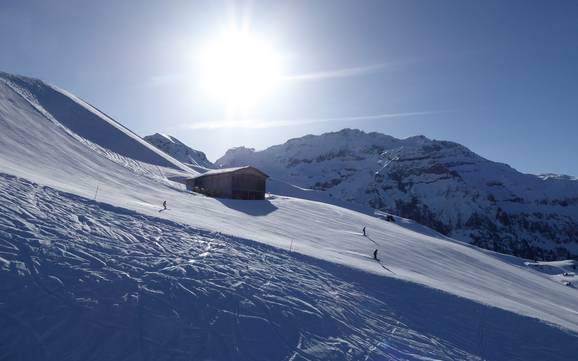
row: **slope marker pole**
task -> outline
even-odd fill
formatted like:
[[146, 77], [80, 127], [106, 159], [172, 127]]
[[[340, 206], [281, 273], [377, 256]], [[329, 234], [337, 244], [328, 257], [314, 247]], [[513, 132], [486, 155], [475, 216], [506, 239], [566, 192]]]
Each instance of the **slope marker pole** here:
[[97, 185], [95, 194], [94, 199], [95, 202], [96, 200], [99, 189], [99, 186]]

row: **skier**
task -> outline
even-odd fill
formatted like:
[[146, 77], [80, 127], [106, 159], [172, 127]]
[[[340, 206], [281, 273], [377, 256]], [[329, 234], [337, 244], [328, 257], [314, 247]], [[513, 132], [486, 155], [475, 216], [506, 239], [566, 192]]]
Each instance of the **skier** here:
[[378, 251], [376, 248], [373, 253], [373, 259], [378, 261], [377, 255]]
[[363, 236], [366, 236], [366, 228], [364, 225], [362, 232], [363, 232]]
[[166, 203], [167, 204], [166, 200], [164, 201], [163, 202], [163, 206], [164, 210], [168, 210], [167, 209]]

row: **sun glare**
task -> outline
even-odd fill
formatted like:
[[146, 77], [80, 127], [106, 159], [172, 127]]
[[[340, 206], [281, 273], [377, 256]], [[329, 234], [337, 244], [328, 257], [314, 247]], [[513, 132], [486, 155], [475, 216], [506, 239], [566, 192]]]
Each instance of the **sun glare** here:
[[281, 56], [269, 43], [255, 35], [248, 32], [236, 31], [230, 31], [225, 33], [208, 43], [201, 51], [201, 83], [206, 93], [214, 99], [225, 103], [229, 108], [244, 109], [254, 106], [272, 93], [279, 84], [282, 77], [282, 65]]

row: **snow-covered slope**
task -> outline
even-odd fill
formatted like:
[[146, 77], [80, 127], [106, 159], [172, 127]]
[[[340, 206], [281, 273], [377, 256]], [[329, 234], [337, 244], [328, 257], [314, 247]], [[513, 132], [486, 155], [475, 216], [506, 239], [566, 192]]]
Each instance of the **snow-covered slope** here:
[[324, 191], [331, 197], [367, 206], [413, 219], [452, 237], [489, 249], [530, 258], [547, 259], [561, 259], [578, 256], [578, 181], [570, 177], [537, 176], [520, 173], [507, 165], [486, 160], [457, 143], [432, 140], [422, 136], [400, 139], [377, 133], [367, 133], [357, 130], [345, 129], [341, 131], [315, 136], [310, 135], [259, 151], [242, 147], [229, 150], [216, 164], [225, 167], [254, 165], [278, 179], [301, 187]]
[[[12, 94], [2, 94], [8, 97], [17, 97], [26, 102], [38, 112], [43, 118], [56, 124], [62, 125], [72, 133], [93, 144], [111, 151], [127, 158], [163, 167], [182, 169], [182, 165], [147, 143], [135, 134], [97, 109], [71, 94], [61, 89], [30, 78], [13, 76], [9, 74], [0, 72], [0, 81], [3, 88], [10, 88]], [[6, 107], [14, 106], [8, 98], [4, 98], [2, 104]], [[30, 138], [31, 134], [23, 138]]]
[[[245, 201], [213, 199], [184, 191], [182, 185], [167, 181], [167, 172], [189, 172], [134, 160], [87, 141], [46, 113], [40, 104], [20, 95], [13, 85], [0, 80], [0, 266], [0, 355], [7, 359], [36, 360], [90, 359], [107, 360], [570, 360], [578, 346], [578, 291], [525, 264], [524, 260], [487, 251], [449, 239], [410, 221], [398, 217], [394, 223], [338, 206], [277, 195], [266, 201]], [[377, 247], [381, 262], [372, 261], [370, 255]], [[360, 235], [361, 226], [367, 226], [368, 237]], [[168, 210], [161, 211], [161, 201], [167, 200]]]
[[203, 152], [193, 149], [186, 145], [173, 136], [157, 133], [153, 135], [145, 136], [143, 139], [181, 162], [196, 168], [205, 169], [211, 169], [215, 167], [207, 158]]

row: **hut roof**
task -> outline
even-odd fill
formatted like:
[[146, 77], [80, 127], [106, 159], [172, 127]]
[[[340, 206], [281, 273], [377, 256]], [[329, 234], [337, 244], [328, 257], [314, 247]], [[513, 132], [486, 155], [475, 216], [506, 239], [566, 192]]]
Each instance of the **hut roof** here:
[[267, 174], [252, 166], [245, 166], [241, 167], [225, 168], [217, 169], [213, 169], [201, 174], [192, 177], [189, 179], [195, 179], [207, 176], [222, 174], [230, 173], [234, 173], [241, 170], [247, 169], [251, 169], [263, 175], [264, 177], [269, 178]]

